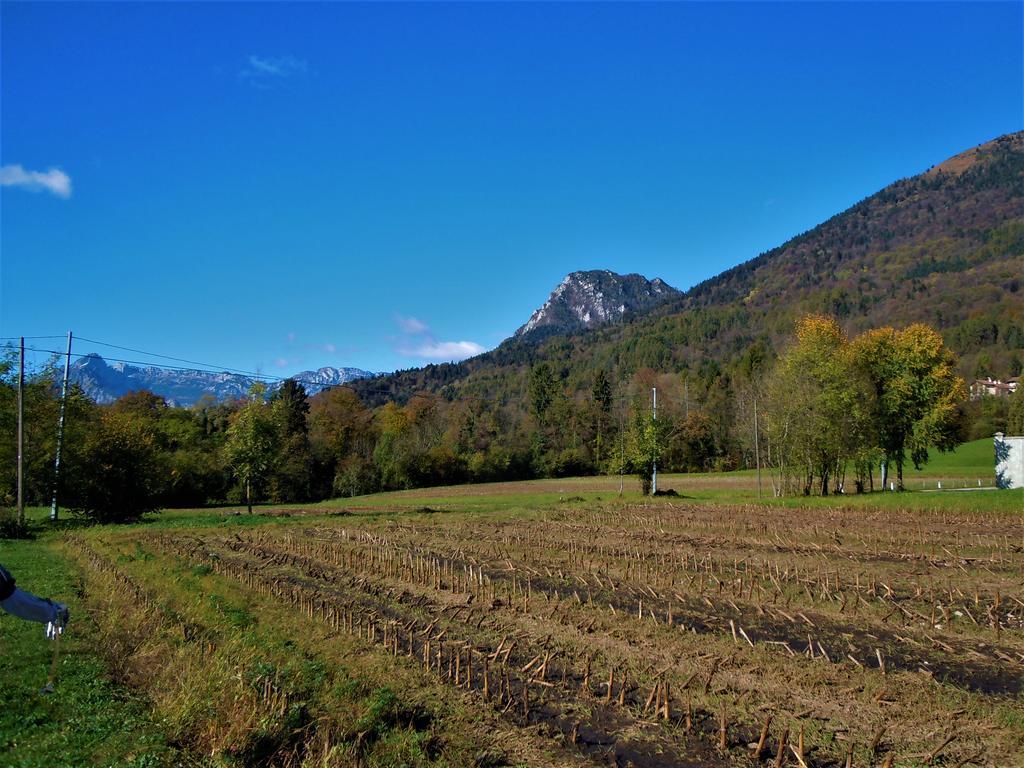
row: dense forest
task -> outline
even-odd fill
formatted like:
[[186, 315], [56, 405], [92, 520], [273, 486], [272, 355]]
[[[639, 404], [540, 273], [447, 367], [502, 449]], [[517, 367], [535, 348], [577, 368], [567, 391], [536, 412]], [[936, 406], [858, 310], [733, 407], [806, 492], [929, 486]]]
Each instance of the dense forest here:
[[[302, 384], [289, 380], [269, 395], [257, 384], [248, 398], [219, 403], [208, 399], [189, 408], [176, 408], [149, 392], [129, 393], [110, 405], [97, 405], [76, 388], [69, 391], [60, 475], [55, 479], [54, 464], [60, 398], [49, 371], [35, 372], [25, 388], [25, 497], [28, 504], [48, 505], [56, 484], [61, 505], [100, 520], [132, 519], [159, 508], [260, 501], [298, 502], [431, 485], [614, 472], [635, 473], [645, 490], [653, 460], [666, 472], [721, 470], [754, 466], [754, 409], [761, 416], [762, 464], [777, 473], [776, 493], [825, 493], [842, 490], [848, 469], [857, 491], [867, 490], [873, 468], [888, 458], [894, 467], [926, 460], [929, 447], [942, 449], [999, 430], [1024, 433], [1024, 390], [1011, 397], [966, 401], [964, 383], [955, 373], [956, 361], [937, 333], [921, 324], [902, 331], [882, 327], [848, 341], [836, 318], [812, 316], [798, 322], [795, 339], [774, 363], [766, 355], [748, 354], [736, 369], [726, 372], [711, 363], [697, 367], [693, 376], [642, 368], [626, 381], [614, 382], [604, 368], [595, 368], [585, 387], [569, 387], [559, 371], [544, 361], [531, 367], [521, 396], [498, 403], [467, 397], [453, 401], [425, 391], [399, 403], [369, 406], [351, 386], [339, 386], [308, 398]], [[17, 362], [8, 356], [0, 366], [0, 507], [15, 502]], [[917, 396], [884, 406], [889, 389]], [[891, 436], [896, 423], [904, 425], [896, 443]], [[653, 414], [653, 389], [658, 389], [657, 419]], [[900, 386], [887, 383], [902, 375]]]

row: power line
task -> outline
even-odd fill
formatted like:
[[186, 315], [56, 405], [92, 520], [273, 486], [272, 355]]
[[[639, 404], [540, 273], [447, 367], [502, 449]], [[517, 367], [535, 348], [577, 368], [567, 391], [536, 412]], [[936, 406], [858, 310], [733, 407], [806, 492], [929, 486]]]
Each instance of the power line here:
[[257, 376], [262, 375], [257, 373], [245, 370], [225, 367], [222, 369], [216, 364], [205, 363], [151, 352], [144, 350], [127, 347], [79, 336], [78, 340], [125, 351], [136, 353], [158, 358], [164, 359], [217, 369], [218, 371], [236, 373], [249, 376]]
[[26, 336], [22, 337], [18, 336], [4, 337], [0, 337], [0, 340], [9, 341], [15, 341], [23, 338], [27, 340], [35, 340], [44, 339], [42, 340], [60, 339], [67, 338], [63, 335], [55, 335], [53, 336]]
[[[103, 357], [104, 360], [129, 364], [153, 367], [170, 370], [189, 371], [197, 371], [211, 373], [226, 373], [240, 375], [257, 379], [264, 378], [283, 381], [289, 378], [300, 381], [294, 377], [284, 377], [209, 363], [197, 361], [155, 353], [145, 350], [123, 346], [79, 336], [77, 340], [152, 357], [190, 364], [199, 368], [173, 366], [146, 361], [109, 357]], [[20, 338], [31, 339], [51, 339], [66, 338], [62, 336], [43, 336], [27, 337], [0, 337], [0, 340], [16, 340]], [[65, 354], [59, 351], [37, 348], [27, 348], [33, 351], [56, 354]], [[88, 357], [88, 354], [73, 354], [78, 358]], [[318, 382], [304, 380], [308, 383], [320, 384]]]
[[[279, 377], [269, 374], [260, 374], [252, 372], [246, 372], [239, 369], [221, 369], [211, 364], [195, 363], [195, 365], [207, 366], [203, 368], [192, 368], [156, 363], [149, 361], [100, 356], [95, 353], [72, 353], [72, 357], [79, 358], [85, 358], [93, 356], [99, 357], [104, 361], [151, 367], [169, 370], [186, 371], [194, 371], [206, 373], [226, 373], [234, 375], [240, 375], [278, 379], [283, 381], [284, 377]], [[35, 347], [26, 347], [26, 349], [36, 352], [61, 355], [66, 354], [58, 350]]]

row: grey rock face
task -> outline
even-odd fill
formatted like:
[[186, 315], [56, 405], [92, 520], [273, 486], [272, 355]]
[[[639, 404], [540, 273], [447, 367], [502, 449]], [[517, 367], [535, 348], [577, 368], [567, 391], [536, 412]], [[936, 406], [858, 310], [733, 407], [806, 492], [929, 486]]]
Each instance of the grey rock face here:
[[555, 289], [545, 303], [532, 314], [528, 322], [516, 331], [515, 338], [560, 333], [571, 333], [619, 321], [630, 314], [640, 314], [682, 293], [658, 278], [648, 280], [640, 274], [620, 275], [607, 270], [571, 272]]

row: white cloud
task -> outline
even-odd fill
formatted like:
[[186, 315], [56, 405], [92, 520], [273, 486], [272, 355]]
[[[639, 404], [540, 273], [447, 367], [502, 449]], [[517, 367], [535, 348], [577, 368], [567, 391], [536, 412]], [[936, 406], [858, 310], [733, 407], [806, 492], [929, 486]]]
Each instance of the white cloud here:
[[285, 358], [277, 358], [274, 362], [275, 366], [279, 368], [286, 368], [289, 364], [289, 360]]
[[59, 197], [67, 199], [71, 196], [71, 179], [67, 174], [56, 168], [51, 168], [44, 172], [26, 170], [20, 165], [6, 165], [0, 168], [0, 185], [5, 186], [19, 187], [34, 192], [47, 191]]
[[486, 349], [475, 342], [467, 341], [428, 341], [414, 347], [400, 350], [403, 355], [438, 361], [457, 361], [483, 353]]
[[255, 87], [262, 88], [271, 88], [274, 84], [298, 75], [305, 75], [308, 71], [308, 62], [290, 55], [278, 56], [260, 56], [252, 54], [247, 57], [246, 64], [239, 73], [239, 78], [247, 81]]
[[472, 341], [438, 341], [431, 335], [429, 325], [415, 317], [396, 314], [395, 321], [403, 333], [396, 351], [402, 355], [432, 361], [457, 361], [480, 354], [487, 350], [482, 346]]
[[415, 317], [409, 316], [396, 315], [396, 321], [403, 332], [414, 335], [418, 335], [426, 333], [429, 329], [427, 325]]

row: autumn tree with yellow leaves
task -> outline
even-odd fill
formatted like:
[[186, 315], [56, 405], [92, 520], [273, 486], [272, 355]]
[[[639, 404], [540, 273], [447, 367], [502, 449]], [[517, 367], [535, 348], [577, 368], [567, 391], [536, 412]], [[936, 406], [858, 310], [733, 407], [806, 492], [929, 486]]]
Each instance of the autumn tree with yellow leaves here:
[[901, 330], [880, 327], [850, 340], [834, 318], [810, 314], [797, 323], [794, 343], [781, 355], [767, 382], [764, 410], [765, 461], [772, 469], [775, 494], [845, 492], [848, 468], [854, 469], [857, 492], [873, 486], [873, 466], [881, 460], [896, 468], [898, 486], [902, 488], [902, 469], [908, 456], [918, 466], [927, 461], [929, 449], [950, 450], [955, 444], [957, 405], [967, 397], [964, 382], [955, 373], [955, 359], [934, 330], [920, 323]]
[[854, 340], [852, 347], [856, 367], [867, 376], [873, 391], [871, 419], [878, 446], [884, 453], [887, 465], [896, 467], [897, 487], [903, 489], [903, 469], [908, 456], [917, 468], [928, 461], [929, 449], [952, 450], [957, 443], [957, 407], [968, 397], [965, 382], [956, 373], [956, 359], [935, 330], [924, 324], [914, 324], [902, 330], [885, 327], [865, 332]]

